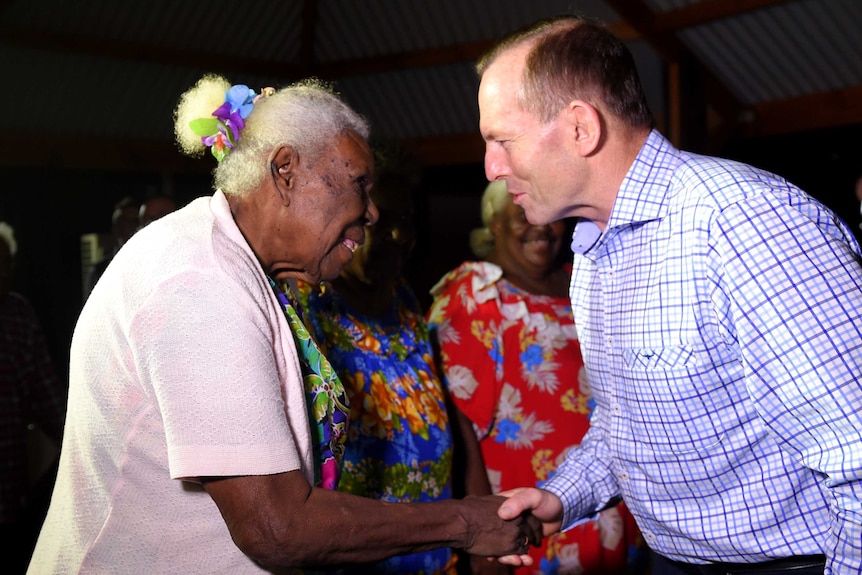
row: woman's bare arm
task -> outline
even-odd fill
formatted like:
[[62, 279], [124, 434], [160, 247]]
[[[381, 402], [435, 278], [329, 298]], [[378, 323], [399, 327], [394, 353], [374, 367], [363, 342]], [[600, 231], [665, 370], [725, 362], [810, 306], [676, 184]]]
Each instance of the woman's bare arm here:
[[460, 548], [477, 555], [493, 556], [526, 553], [527, 543], [539, 544], [542, 529], [531, 516], [503, 522], [496, 513], [504, 498], [492, 496], [422, 503], [392, 503], [311, 487], [300, 470], [271, 475], [203, 479], [203, 485], [218, 507], [237, 546], [251, 558], [266, 566], [310, 567], [379, 561], [389, 556], [444, 547]]

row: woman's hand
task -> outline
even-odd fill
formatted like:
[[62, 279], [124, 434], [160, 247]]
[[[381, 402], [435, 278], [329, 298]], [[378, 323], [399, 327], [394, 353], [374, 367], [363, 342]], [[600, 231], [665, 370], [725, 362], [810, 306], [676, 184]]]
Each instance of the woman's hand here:
[[[541, 522], [542, 536], [547, 536], [560, 530], [562, 521], [563, 509], [561, 500], [555, 495], [545, 490], [533, 488], [519, 488], [503, 492], [501, 496], [507, 497], [506, 501], [500, 506], [498, 513], [501, 519], [508, 520], [528, 514], [533, 519]], [[534, 560], [525, 553], [519, 553], [498, 558], [500, 563], [513, 566], [532, 565]]]
[[500, 506], [508, 500], [500, 496], [469, 496], [460, 501], [463, 505], [461, 512], [467, 526], [466, 541], [462, 548], [473, 555], [486, 556], [520, 555], [526, 553], [530, 545], [539, 546], [543, 536], [541, 522], [528, 513], [516, 513], [508, 512], [508, 517], [504, 519], [500, 512]]

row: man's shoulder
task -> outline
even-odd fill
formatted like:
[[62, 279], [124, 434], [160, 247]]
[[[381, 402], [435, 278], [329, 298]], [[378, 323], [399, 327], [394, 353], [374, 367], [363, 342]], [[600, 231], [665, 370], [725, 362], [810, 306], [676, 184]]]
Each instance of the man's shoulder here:
[[717, 157], [681, 152], [681, 161], [673, 177], [674, 201], [678, 206], [699, 206], [719, 211], [744, 200], [764, 193], [785, 192], [792, 187], [786, 180], [775, 174], [738, 161]]

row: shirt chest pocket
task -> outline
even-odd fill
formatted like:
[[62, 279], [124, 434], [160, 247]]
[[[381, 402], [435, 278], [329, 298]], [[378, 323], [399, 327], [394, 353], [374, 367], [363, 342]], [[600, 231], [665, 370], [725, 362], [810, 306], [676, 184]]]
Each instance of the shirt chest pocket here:
[[623, 352], [623, 367], [618, 392], [627, 412], [632, 440], [658, 454], [672, 454], [677, 457], [699, 457], [719, 447], [731, 426], [738, 424], [739, 418], [734, 414], [742, 399], [736, 395], [741, 388], [742, 368], [734, 348], [724, 344], [707, 348], [687, 345], [647, 348], [626, 348]]

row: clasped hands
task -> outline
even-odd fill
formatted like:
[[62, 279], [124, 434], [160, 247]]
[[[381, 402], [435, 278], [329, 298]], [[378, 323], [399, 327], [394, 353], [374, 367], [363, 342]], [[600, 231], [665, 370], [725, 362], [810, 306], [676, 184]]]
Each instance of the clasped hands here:
[[497, 557], [500, 563], [513, 566], [532, 565], [532, 558], [528, 555], [529, 545], [539, 547], [544, 537], [560, 529], [563, 509], [560, 500], [549, 492], [534, 488], [517, 488], [495, 496], [477, 497], [467, 497], [464, 501], [482, 502], [483, 505], [496, 505], [496, 521], [486, 521], [470, 522], [472, 539], [464, 548], [471, 554], [490, 557]]

